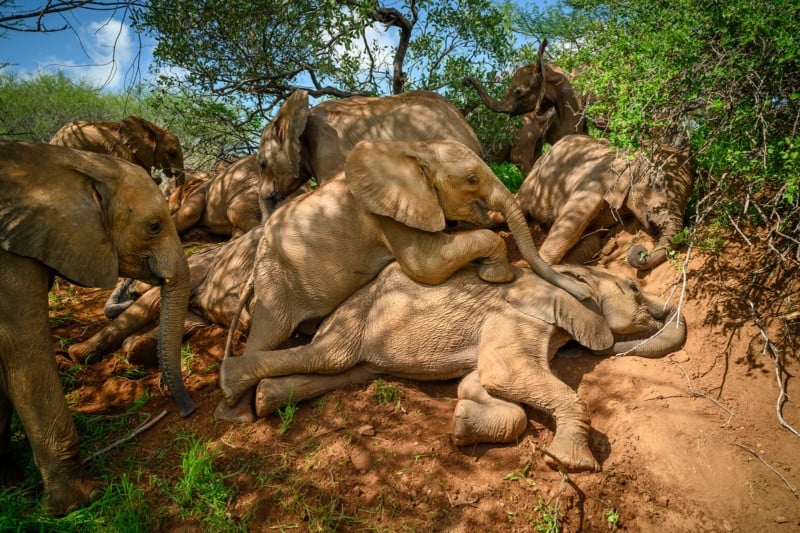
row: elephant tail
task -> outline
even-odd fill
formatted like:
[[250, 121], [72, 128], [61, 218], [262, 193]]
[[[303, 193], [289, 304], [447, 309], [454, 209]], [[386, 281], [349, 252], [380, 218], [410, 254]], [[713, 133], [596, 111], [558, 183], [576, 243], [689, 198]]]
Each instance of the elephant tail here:
[[227, 358], [231, 356], [233, 352], [233, 343], [242, 312], [247, 303], [253, 295], [254, 289], [254, 275], [251, 273], [241, 294], [238, 306], [232, 318], [226, 342], [224, 354], [224, 358]]

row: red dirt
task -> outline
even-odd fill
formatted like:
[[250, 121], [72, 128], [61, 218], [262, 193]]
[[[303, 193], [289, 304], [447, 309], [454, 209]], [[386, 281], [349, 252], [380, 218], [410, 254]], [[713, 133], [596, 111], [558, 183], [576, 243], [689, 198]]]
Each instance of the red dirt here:
[[[683, 309], [690, 330], [685, 348], [663, 359], [579, 357], [557, 358], [553, 368], [587, 402], [592, 418], [592, 450], [603, 466], [602, 472], [562, 475], [545, 466], [540, 452], [552, 439], [552, 422], [546, 415], [528, 410], [532, 424], [517, 444], [454, 447], [449, 436], [457, 382], [420, 383], [388, 378], [383, 381], [401, 391], [400, 403], [380, 404], [373, 397], [376, 385], [339, 391], [316, 402], [300, 403], [289, 431], [282, 435], [277, 414], [247, 426], [215, 422], [211, 415], [220, 398], [216, 362], [221, 358], [226, 330], [208, 326], [188, 339], [195, 357], [186, 383], [199, 407], [193, 416], [181, 420], [171, 400], [158, 389], [158, 369], [146, 368], [148, 376], [130, 380], [132, 366], [115, 354], [76, 373], [68, 396], [76, 412], [113, 414], [122, 411], [147, 392], [152, 396], [143, 409], [155, 414], [168, 409], [168, 416], [117, 454], [120, 475], [130, 456], [143, 475], [139, 484], [149, 498], [157, 498], [147, 481], [149, 473], [166, 479], [179, 475], [180, 459], [174, 451], [154, 460], [183, 431], [193, 431], [219, 453], [213, 464], [218, 471], [233, 474], [225, 483], [235, 487], [228, 509], [232, 521], [243, 521], [255, 532], [297, 527], [301, 531], [322, 529], [322, 517], [349, 516], [359, 522], [340, 521], [339, 530], [529, 531], [544, 520], [536, 508], [542, 502], [560, 510], [563, 531], [608, 531], [607, 510], [618, 509], [620, 531], [796, 531], [800, 523], [800, 500], [790, 487], [800, 489], [800, 438], [781, 427], [775, 411], [778, 394], [775, 363], [745, 301], [740, 298], [750, 273], [767, 263], [765, 258], [732, 244], [719, 259], [693, 250], [684, 281], [678, 265], [668, 263], [640, 276], [624, 260], [630, 242], [652, 242], [642, 233], [623, 233], [605, 249], [600, 265], [630, 274], [645, 291], [664, 295], [685, 285]], [[771, 341], [782, 350], [783, 364], [789, 376], [782, 416], [796, 429], [800, 429], [797, 334], [797, 313], [798, 289], [779, 279], [757, 289], [763, 301], [773, 302], [762, 320]], [[61, 280], [56, 293], [75, 292], [68, 309], [72, 319], [53, 330], [56, 336], [83, 340], [103, 325], [102, 306], [109, 291], [73, 288]], [[196, 522], [181, 523], [176, 512], [161, 529], [187, 531], [200, 528]], [[60, 342], [55, 342], [62, 368], [72, 367]], [[775, 299], [790, 288], [792, 298]], [[152, 500], [153, 509], [165, 502]]]

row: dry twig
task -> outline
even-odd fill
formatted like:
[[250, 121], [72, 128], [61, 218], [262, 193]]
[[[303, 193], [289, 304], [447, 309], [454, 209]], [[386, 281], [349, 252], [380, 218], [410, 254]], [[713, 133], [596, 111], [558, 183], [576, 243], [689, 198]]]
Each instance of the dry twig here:
[[758, 459], [778, 476], [781, 478], [781, 479], [787, 486], [796, 498], [800, 498], [800, 496], [794, 486], [779, 472], [773, 467], [756, 452], [751, 448], [742, 444], [736, 442], [732, 442], [732, 444], [741, 448], [749, 452]]
[[166, 410], [150, 421], [149, 418], [149, 413], [147, 419], [140, 426], [124, 437], [116, 441], [102, 449], [93, 453], [82, 460], [82, 463], [85, 464], [121, 445], [154, 426], [157, 423], [166, 416], [167, 412]]

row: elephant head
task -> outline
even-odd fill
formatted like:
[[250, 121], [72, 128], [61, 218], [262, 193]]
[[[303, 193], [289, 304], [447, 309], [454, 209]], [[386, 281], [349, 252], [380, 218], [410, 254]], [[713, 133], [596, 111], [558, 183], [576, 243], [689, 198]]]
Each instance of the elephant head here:
[[259, 200], [262, 214], [270, 212], [276, 204], [300, 187], [309, 178], [301, 176], [301, 142], [300, 138], [305, 128], [309, 113], [309, 100], [307, 91], [299, 90], [292, 93], [287, 99], [272, 122], [266, 126], [262, 133], [257, 156], [261, 174], [261, 186], [259, 192]]
[[173, 133], [137, 116], [128, 116], [119, 123], [119, 134], [121, 142], [133, 153], [138, 163], [149, 171], [153, 167], [163, 170], [166, 175], [175, 179], [176, 186], [184, 183], [184, 162], [182, 149], [178, 138]]
[[345, 176], [353, 195], [371, 212], [392, 218], [407, 226], [429, 232], [438, 232], [446, 229], [447, 221], [462, 222], [478, 227], [486, 228], [493, 224], [488, 212], [495, 211], [502, 214], [524, 258], [535, 273], [547, 281], [561, 287], [580, 300], [591, 298], [585, 286], [555, 272], [539, 255], [524, 216], [514, 196], [484, 162], [481, 158], [461, 143], [454, 141], [411, 142], [405, 141], [361, 141], [349, 154], [345, 168]]
[[688, 150], [681, 150], [662, 144], [648, 158], [641, 153], [631, 167], [631, 184], [624, 201], [626, 206], [649, 234], [657, 236], [658, 240], [653, 250], [648, 251], [641, 245], [632, 246], [628, 254], [628, 260], [631, 265], [639, 270], [648, 270], [664, 262], [673, 246], [673, 238], [684, 228], [684, 214], [694, 181], [694, 173], [690, 163]]
[[188, 265], [163, 196], [149, 176], [139, 167], [113, 157], [56, 146], [21, 143], [1, 143], [2, 185], [0, 189], [0, 247], [13, 254], [33, 258], [71, 282], [90, 287], [113, 287], [119, 276], [138, 279], [161, 287], [162, 301], [159, 358], [163, 378], [178, 403], [182, 417], [191, 414], [195, 407], [182, 381], [180, 352], [183, 328], [190, 290]]

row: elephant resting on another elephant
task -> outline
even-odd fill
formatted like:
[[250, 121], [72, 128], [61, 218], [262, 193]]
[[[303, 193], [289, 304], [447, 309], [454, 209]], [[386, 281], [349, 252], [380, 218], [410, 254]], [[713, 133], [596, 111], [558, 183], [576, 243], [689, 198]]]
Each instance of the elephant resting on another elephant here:
[[182, 417], [191, 414], [196, 408], [183, 384], [181, 372], [181, 335], [190, 292], [188, 266], [164, 198], [151, 178], [141, 168], [113, 157], [44, 144], [2, 142], [0, 146], [0, 457], [9, 447], [12, 408], [16, 410], [30, 442], [44, 485], [44, 505], [54, 514], [64, 514], [91, 501], [100, 494], [101, 482], [90, 477], [81, 466], [78, 437], [56, 366], [48, 316], [48, 293], [55, 273], [72, 282], [91, 287], [112, 287], [120, 274], [160, 286], [162, 303], [158, 348], [162, 377], [179, 405]]
[[[257, 226], [242, 236], [218, 245], [198, 251], [188, 258], [191, 281], [191, 294], [184, 329], [184, 336], [190, 334], [199, 327], [214, 324], [229, 328], [237, 310], [246, 280], [252, 271], [256, 251], [262, 232], [262, 226]], [[161, 299], [157, 288], [144, 283], [125, 280], [120, 282], [106, 305], [106, 315], [114, 320], [88, 340], [71, 345], [68, 350], [71, 358], [77, 362], [101, 356], [116, 350], [122, 345], [131, 360], [151, 361], [156, 340], [154, 326], [158, 322]], [[238, 326], [244, 331], [249, 330], [252, 306], [252, 299], [243, 306]]]
[[554, 438], [547, 451], [549, 462], [571, 471], [600, 470], [589, 448], [589, 419], [586, 407], [571, 388], [554, 376], [548, 364], [558, 349], [572, 338], [601, 356], [619, 353], [656, 358], [680, 349], [686, 339], [685, 321], [672, 305], [643, 293], [633, 281], [597, 267], [557, 266], [559, 272], [588, 284], [598, 303], [583, 304], [528, 271], [516, 268], [516, 280], [506, 284], [487, 284], [470, 267], [463, 269], [439, 286], [426, 286], [409, 279], [396, 262], [386, 267], [374, 282], [353, 295], [325, 320], [310, 344], [282, 350], [260, 352], [256, 358], [229, 357], [222, 361], [221, 376], [225, 394], [235, 396], [258, 383], [256, 398], [257, 415], [266, 416], [289, 401], [305, 400], [351, 384], [367, 382], [381, 374], [420, 380], [443, 380], [467, 375], [460, 385], [454, 419], [454, 439], [457, 446], [481, 442], [513, 442], [527, 428], [527, 417], [517, 402], [553, 413], [557, 426]]
[[[473, 227], [486, 228], [490, 222], [488, 210], [502, 212], [524, 259], [538, 275], [570, 292], [576, 299], [592, 298], [588, 288], [573, 278], [557, 273], [539, 257], [525, 219], [512, 195], [476, 153], [457, 141], [404, 142], [400, 141], [361, 141], [349, 154], [343, 175], [280, 207], [265, 224], [253, 271], [255, 302], [251, 329], [243, 359], [261, 351], [276, 348], [288, 338], [300, 323], [325, 317], [357, 290], [371, 281], [393, 258], [413, 279], [434, 285], [441, 283], [466, 264], [476, 260], [481, 278], [491, 282], [507, 282], [514, 278], [504, 240], [497, 233], [483, 228], [446, 234], [447, 221], [470, 223]], [[252, 408], [249, 397], [238, 395], [226, 397], [215, 416], [231, 420], [252, 420]]]
[[51, 139], [50, 144], [65, 146], [76, 149], [115, 156], [142, 167], [149, 173], [153, 167], [163, 170], [168, 177], [175, 179], [176, 186], [184, 183], [184, 162], [182, 149], [178, 138], [172, 133], [138, 116], [129, 116], [119, 122], [94, 122], [78, 121], [67, 124], [57, 131]]
[[649, 158], [641, 154], [632, 159], [617, 154], [608, 142], [583, 135], [570, 135], [556, 143], [550, 151], [536, 163], [515, 196], [526, 216], [550, 227], [546, 240], [540, 246], [541, 257], [552, 264], [564, 260], [571, 263], [586, 263], [600, 248], [601, 238], [596, 232], [582, 239], [587, 230], [609, 228], [622, 224], [624, 216], [630, 214], [641, 224], [646, 232], [661, 236], [652, 252], [639, 245], [633, 246], [628, 255], [629, 263], [639, 270], [651, 269], [665, 261], [674, 236], [683, 228], [684, 213], [695, 177], [687, 153], [665, 145], [659, 146]]

